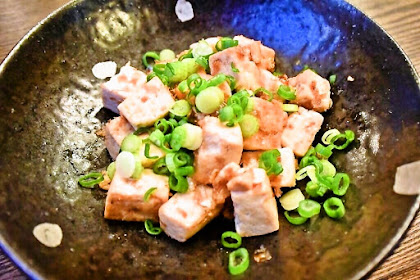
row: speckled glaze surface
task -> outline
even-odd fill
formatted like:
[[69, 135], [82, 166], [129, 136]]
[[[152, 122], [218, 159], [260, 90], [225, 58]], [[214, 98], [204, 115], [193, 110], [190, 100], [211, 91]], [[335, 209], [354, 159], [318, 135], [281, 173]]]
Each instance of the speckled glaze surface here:
[[[347, 279], [362, 277], [386, 253], [402, 234], [418, 207], [419, 197], [395, 195], [392, 190], [396, 166], [420, 159], [420, 95], [417, 77], [409, 63], [392, 40], [375, 24], [347, 3], [336, 0], [314, 1], [191, 1], [196, 15], [192, 21], [181, 23], [174, 13], [175, 1], [74, 1], [38, 27], [0, 67], [0, 239], [4, 248], [32, 278], [63, 279], [230, 279], [227, 269], [228, 251], [220, 247], [219, 236], [225, 230], [234, 228], [233, 222], [220, 217], [183, 245], [162, 235], [156, 237], [146, 234], [142, 224], [103, 220], [103, 212], [106, 193], [99, 189], [83, 189], [77, 186], [77, 177], [90, 171], [104, 169], [110, 162], [103, 139], [94, 134], [113, 114], [101, 107], [99, 82], [91, 73], [91, 67], [99, 61], [112, 60], [121, 66], [128, 62], [142, 70], [141, 56], [145, 51], [170, 48], [180, 52], [191, 43], [207, 36], [244, 34], [276, 49], [278, 70], [294, 76], [306, 64], [325, 77], [337, 73], [338, 79], [333, 89], [334, 108], [327, 113], [322, 132], [331, 127], [355, 130], [358, 140], [347, 153], [336, 153], [332, 160], [338, 168], [351, 176], [352, 184], [344, 199], [348, 214], [340, 221], [333, 221], [322, 214], [303, 226], [290, 226], [281, 215], [279, 231], [266, 236], [244, 239], [244, 245], [251, 253], [263, 244], [273, 256], [271, 261], [260, 263], [253, 262], [243, 276], [232, 278], [258, 279], [262, 277], [274, 279]], [[43, 222], [58, 223], [63, 230], [64, 236], [61, 246], [53, 249], [42, 246], [32, 235], [33, 226]]]

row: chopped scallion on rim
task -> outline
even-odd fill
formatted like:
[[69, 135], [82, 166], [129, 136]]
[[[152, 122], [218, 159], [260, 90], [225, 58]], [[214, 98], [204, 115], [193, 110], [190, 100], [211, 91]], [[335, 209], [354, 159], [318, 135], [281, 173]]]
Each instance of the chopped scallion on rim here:
[[336, 129], [331, 129], [327, 131], [326, 131], [321, 138], [321, 141], [326, 145], [332, 144], [331, 143], [331, 141], [335, 136], [340, 134], [340, 131]]
[[250, 260], [249, 259], [249, 255], [248, 251], [244, 248], [239, 248], [229, 254], [229, 262], [228, 266], [229, 272], [232, 275], [237, 275], [241, 274], [247, 270], [248, 269]]
[[306, 199], [299, 202], [299, 206], [297, 209], [298, 212], [300, 216], [306, 218], [310, 218], [320, 213], [321, 205], [317, 202], [313, 200], [307, 199]]
[[92, 188], [97, 184], [98, 184], [104, 180], [102, 173], [97, 172], [93, 172], [79, 178], [78, 183], [83, 187], [88, 188]]
[[[242, 243], [242, 239], [240, 235], [238, 233], [231, 231], [227, 231], [223, 233], [221, 237], [221, 241], [222, 245], [226, 248], [235, 248], [235, 249], [240, 247]], [[227, 239], [233, 239], [235, 242], [232, 243], [227, 241]]]
[[335, 219], [339, 219], [343, 217], [345, 214], [345, 209], [344, 205], [340, 199], [335, 197], [331, 197], [324, 202], [323, 207], [325, 211], [328, 216]]
[[144, 222], [144, 223], [146, 231], [151, 235], [159, 235], [162, 231], [162, 229], [158, 226], [154, 226], [153, 222], [149, 219]]
[[304, 224], [307, 220], [308, 218], [303, 217], [299, 215], [290, 215], [292, 214], [288, 211], [286, 211], [285, 210], [284, 215], [289, 222], [294, 225], [300, 225]]

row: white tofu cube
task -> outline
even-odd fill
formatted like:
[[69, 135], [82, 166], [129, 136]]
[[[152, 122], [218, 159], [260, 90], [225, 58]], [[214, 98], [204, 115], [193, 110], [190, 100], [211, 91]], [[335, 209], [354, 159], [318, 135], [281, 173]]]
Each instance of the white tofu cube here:
[[128, 122], [124, 117], [116, 117], [108, 122], [105, 126], [105, 144], [111, 157], [115, 160], [118, 155], [120, 148], [121, 144], [125, 137], [134, 131], [134, 129]]

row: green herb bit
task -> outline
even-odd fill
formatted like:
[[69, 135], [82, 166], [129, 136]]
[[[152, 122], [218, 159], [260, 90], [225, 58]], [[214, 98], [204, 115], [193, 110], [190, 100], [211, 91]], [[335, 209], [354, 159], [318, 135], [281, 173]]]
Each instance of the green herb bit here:
[[280, 85], [277, 91], [278, 96], [286, 100], [292, 100], [296, 99], [296, 97], [295, 90], [291, 88], [288, 86], [284, 85]]
[[154, 226], [153, 222], [149, 219], [144, 222], [144, 223], [146, 231], [151, 235], [159, 235], [162, 231], [162, 229], [158, 226]]
[[142, 58], [143, 64], [147, 67], [151, 66], [150, 65], [148, 62], [148, 60], [149, 58], [155, 60], [160, 60], [160, 57], [156, 52], [150, 51], [148, 52], [146, 52], [143, 56]]
[[[221, 237], [221, 241], [222, 245], [226, 248], [233, 248], [235, 249], [240, 247], [242, 243], [242, 239], [240, 235], [238, 233], [231, 231], [227, 231], [223, 233]], [[227, 241], [227, 239], [233, 239], [235, 242], [232, 243]]]
[[232, 275], [237, 275], [241, 274], [247, 270], [248, 269], [250, 260], [249, 259], [249, 255], [248, 251], [244, 248], [239, 248], [229, 254], [229, 262], [228, 266], [229, 272]]
[[278, 159], [281, 155], [279, 150], [275, 149], [267, 151], [266, 151], [262, 153], [259, 159], [259, 168], [262, 168], [266, 171], [267, 175], [279, 175], [283, 170], [282, 166]]
[[320, 213], [321, 205], [317, 202], [313, 200], [307, 199], [304, 200], [299, 202], [299, 206], [297, 209], [298, 212], [300, 216], [306, 218], [310, 218]]
[[104, 180], [104, 178], [102, 174], [98, 172], [92, 172], [79, 178], [78, 183], [83, 187], [88, 188], [92, 188], [97, 184], [98, 184]]
[[324, 202], [323, 207], [325, 211], [328, 216], [335, 219], [338, 219], [342, 218], [345, 214], [345, 208], [343, 203], [340, 199], [335, 197], [331, 197]]
[[149, 201], [152, 194], [157, 191], [157, 187], [151, 187], [153, 188], [149, 188], [145, 193], [143, 197], [143, 201], [147, 202]]
[[239, 42], [237, 41], [239, 40], [233, 40], [232, 38], [228, 37], [223, 37], [216, 43], [215, 47], [217, 51], [221, 51], [228, 48], [237, 46]]
[[331, 85], [335, 84], [337, 77], [335, 74], [329, 76], [329, 81]]
[[233, 72], [238, 73], [240, 72], [238, 68], [237, 69], [232, 61], [231, 66], [231, 68]]
[[294, 215], [292, 216], [289, 211], [285, 211], [284, 214], [284, 215], [289, 222], [290, 223], [294, 225], [300, 225], [304, 224], [307, 220], [308, 218], [303, 217], [299, 215]]
[[268, 99], [268, 101], [272, 101], [273, 97], [273, 93], [264, 88], [261, 87], [257, 89], [254, 92], [255, 96], [257, 93], [261, 93], [260, 92], [267, 95], [268, 97], [267, 101]]

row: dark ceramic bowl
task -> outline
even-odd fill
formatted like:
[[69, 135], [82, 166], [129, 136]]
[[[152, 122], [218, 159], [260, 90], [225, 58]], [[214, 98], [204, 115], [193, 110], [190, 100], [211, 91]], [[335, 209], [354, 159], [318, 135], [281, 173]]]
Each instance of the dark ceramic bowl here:
[[[228, 252], [220, 247], [219, 236], [225, 230], [234, 228], [232, 221], [219, 218], [183, 245], [163, 235], [155, 237], [146, 234], [142, 224], [103, 220], [105, 192], [99, 189], [82, 189], [77, 184], [77, 177], [92, 170], [103, 169], [110, 161], [102, 139], [94, 133], [113, 115], [102, 107], [98, 81], [91, 73], [91, 67], [99, 61], [114, 60], [121, 66], [128, 61], [143, 70], [140, 57], [146, 51], [167, 48], [179, 51], [205, 36], [245, 34], [277, 50], [278, 69], [294, 76], [306, 64], [326, 77], [334, 73], [339, 78], [333, 89], [334, 108], [325, 114], [324, 131], [330, 127], [355, 130], [358, 140], [349, 152], [337, 153], [332, 160], [339, 169], [350, 174], [353, 183], [344, 198], [347, 211], [345, 219], [334, 221], [321, 215], [302, 226], [290, 226], [281, 215], [279, 231], [266, 236], [244, 239], [244, 245], [251, 253], [263, 244], [273, 256], [271, 261], [260, 263], [253, 262], [243, 276], [248, 279], [345, 279], [362, 278], [397, 244], [419, 207], [419, 197], [394, 195], [392, 188], [396, 166], [420, 159], [420, 96], [418, 78], [406, 56], [384, 31], [359, 11], [343, 1], [334, 0], [316, 1], [192, 1], [195, 16], [192, 21], [181, 23], [174, 13], [175, 1], [86, 0], [70, 3], [42, 22], [21, 41], [3, 63], [0, 69], [0, 241], [5, 252], [32, 278], [64, 279], [114, 279], [118, 278], [169, 279], [228, 279], [227, 264]], [[53, 249], [42, 246], [32, 235], [33, 226], [43, 222], [59, 223], [64, 233], [63, 244]]]

